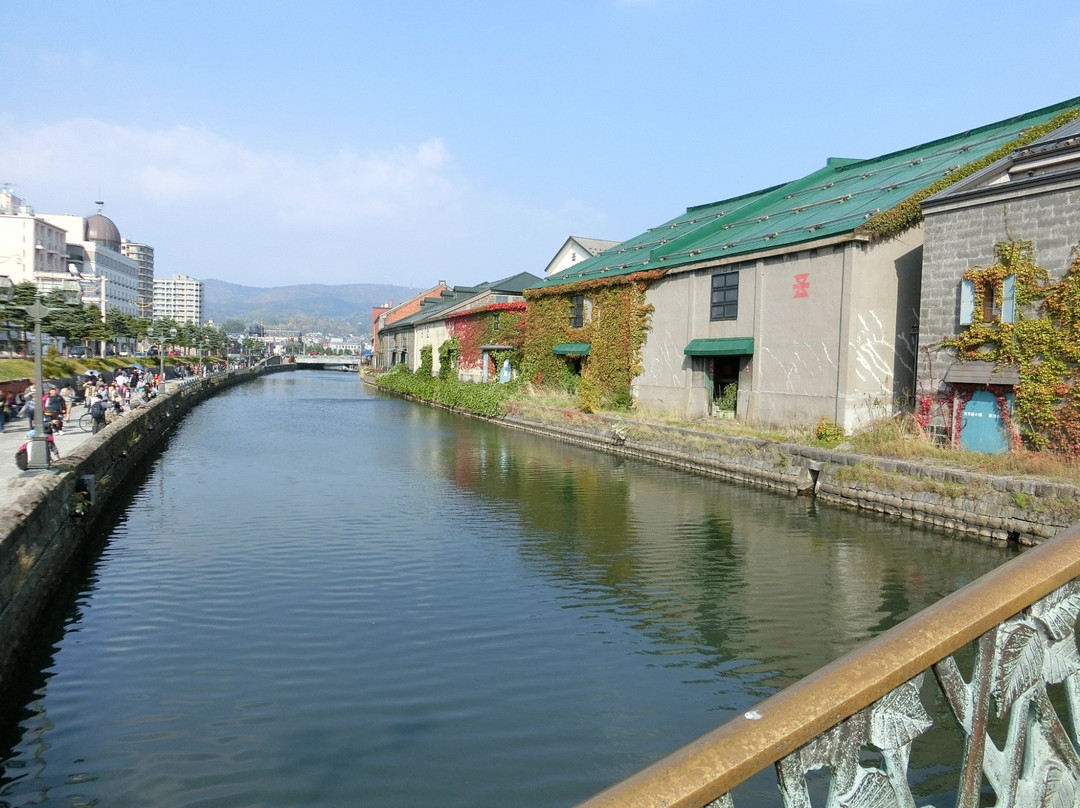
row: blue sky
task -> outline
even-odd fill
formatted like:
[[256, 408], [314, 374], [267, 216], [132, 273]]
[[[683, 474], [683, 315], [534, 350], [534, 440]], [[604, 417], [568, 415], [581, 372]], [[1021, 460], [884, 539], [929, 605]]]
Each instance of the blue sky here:
[[321, 283], [468, 284], [528, 271], [538, 275], [570, 234], [622, 241], [691, 207], [807, 175], [831, 157], [873, 157], [1080, 96], [1080, 4], [1057, 0], [1026, 7], [1006, 2], [835, 0], [735, 4], [716, 0], [473, 0], [137, 1], [5, 2], [0, 3], [6, 71], [0, 86], [0, 179], [40, 213], [92, 213], [98, 198], [125, 237], [155, 246], [157, 274], [181, 273], [255, 286]]

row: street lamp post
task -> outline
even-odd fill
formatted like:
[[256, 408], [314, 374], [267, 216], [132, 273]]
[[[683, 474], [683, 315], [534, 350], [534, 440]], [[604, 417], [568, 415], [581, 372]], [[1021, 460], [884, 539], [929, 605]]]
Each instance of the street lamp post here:
[[156, 328], [152, 324], [148, 330], [147, 336], [151, 341], [152, 345], [156, 339], [159, 349], [159, 361], [161, 384], [163, 388], [165, 379], [164, 370], [165, 338], [175, 339], [177, 332], [176, 328], [170, 328], [166, 331], [165, 327], [159, 324]]
[[[40, 294], [36, 294], [33, 303], [27, 306], [19, 306], [34, 320], [34, 383], [35, 387], [33, 409], [36, 425], [33, 435], [27, 447], [27, 470], [41, 470], [50, 468], [48, 441], [44, 423], [42, 352], [41, 323], [52, 310], [43, 303]], [[78, 282], [72, 279], [64, 279], [60, 288], [66, 303], [77, 303], [81, 298], [81, 291]], [[11, 302], [14, 298], [14, 283], [8, 276], [0, 276], [0, 301]]]

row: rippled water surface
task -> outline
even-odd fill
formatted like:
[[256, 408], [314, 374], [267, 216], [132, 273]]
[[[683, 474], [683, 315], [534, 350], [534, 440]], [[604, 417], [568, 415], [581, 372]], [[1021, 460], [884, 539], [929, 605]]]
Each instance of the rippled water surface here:
[[352, 374], [304, 371], [273, 376], [232, 390], [194, 409], [121, 509], [103, 548], [43, 632], [25, 676], [0, 708], [0, 806], [568, 806], [647, 764], [1006, 560], [1006, 551], [887, 521], [585, 451], [368, 392]]

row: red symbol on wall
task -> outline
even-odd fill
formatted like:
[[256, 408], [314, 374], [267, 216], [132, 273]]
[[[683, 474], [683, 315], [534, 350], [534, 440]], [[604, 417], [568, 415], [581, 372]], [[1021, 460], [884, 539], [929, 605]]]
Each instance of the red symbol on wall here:
[[795, 283], [793, 286], [795, 298], [808, 297], [809, 295], [809, 273], [804, 274], [799, 274], [795, 275]]

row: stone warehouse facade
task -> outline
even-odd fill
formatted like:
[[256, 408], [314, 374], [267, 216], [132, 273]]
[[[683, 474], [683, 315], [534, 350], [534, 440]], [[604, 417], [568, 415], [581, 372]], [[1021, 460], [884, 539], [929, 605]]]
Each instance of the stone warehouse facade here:
[[962, 277], [969, 268], [994, 265], [996, 244], [1017, 239], [1033, 243], [1035, 263], [1046, 269], [1053, 280], [1062, 279], [1080, 250], [1080, 120], [1076, 120], [923, 203], [925, 244], [923, 258], [918, 370], [920, 391], [930, 394], [942, 392], [942, 381], [957, 357], [939, 347], [941, 341], [961, 331]]

